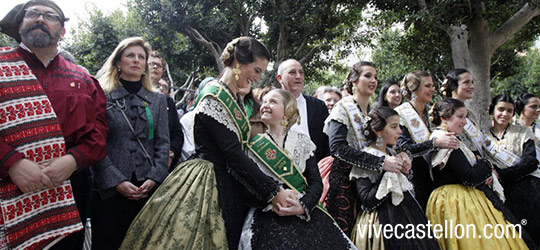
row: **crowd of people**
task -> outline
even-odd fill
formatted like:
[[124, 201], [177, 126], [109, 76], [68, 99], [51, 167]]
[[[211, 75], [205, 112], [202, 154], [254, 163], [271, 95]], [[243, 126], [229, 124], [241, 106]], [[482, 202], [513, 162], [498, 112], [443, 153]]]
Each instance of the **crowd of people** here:
[[[536, 192], [540, 187], [540, 97], [526, 92], [514, 98], [506, 94], [495, 95], [489, 107], [490, 128], [482, 130], [476, 117], [464, 103], [474, 95], [474, 79], [467, 69], [451, 69], [442, 84], [440, 101], [434, 102], [435, 85], [430, 72], [418, 70], [406, 74], [401, 82], [389, 81], [382, 86], [374, 102], [369, 101], [378, 88], [376, 64], [364, 61], [352, 65], [341, 89], [329, 86], [319, 87], [314, 96], [304, 95], [305, 77], [302, 64], [293, 58], [279, 62], [276, 79], [282, 88], [253, 88], [267, 68], [273, 56], [263, 43], [252, 37], [239, 37], [228, 43], [220, 58], [225, 66], [222, 72], [201, 82], [197, 91], [186, 95], [185, 111], [179, 116], [167, 82], [161, 78], [167, 61], [141, 37], [125, 38], [111, 53], [95, 77], [59, 54], [58, 42], [65, 35], [64, 22], [68, 20], [58, 5], [51, 0], [33, 0], [16, 6], [0, 21], [1, 31], [21, 43], [15, 48], [0, 48], [0, 249], [458, 249], [535, 249], [540, 242], [540, 197]], [[431, 236], [442, 227], [448, 232], [448, 222], [473, 228], [474, 234], [484, 235], [482, 229], [513, 226], [519, 232], [507, 232], [501, 237]], [[366, 233], [385, 227], [391, 225], [393, 234]]]

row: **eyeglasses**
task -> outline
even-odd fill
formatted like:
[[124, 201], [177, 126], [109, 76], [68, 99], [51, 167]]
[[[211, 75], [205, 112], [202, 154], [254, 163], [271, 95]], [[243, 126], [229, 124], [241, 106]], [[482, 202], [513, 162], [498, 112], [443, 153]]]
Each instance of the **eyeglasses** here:
[[60, 16], [50, 12], [43, 13], [33, 9], [25, 9], [26, 12], [24, 17], [33, 20], [38, 18], [42, 15], [44, 19], [51, 22], [59, 22], [61, 21], [61, 17]]
[[162, 64], [153, 62], [149, 62], [148, 65], [151, 67], [155, 67], [153, 66], [160, 68], [164, 67], [163, 66]]

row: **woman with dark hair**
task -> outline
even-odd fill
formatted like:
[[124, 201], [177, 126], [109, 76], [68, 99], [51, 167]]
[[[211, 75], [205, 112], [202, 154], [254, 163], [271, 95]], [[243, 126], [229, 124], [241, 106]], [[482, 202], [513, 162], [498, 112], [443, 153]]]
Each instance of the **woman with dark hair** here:
[[403, 97], [400, 88], [399, 83], [396, 81], [388, 81], [382, 86], [378, 96], [374, 104], [374, 107], [381, 106], [385, 106], [389, 107], [394, 108], [398, 107], [401, 103]]
[[180, 164], [176, 168], [156, 191], [132, 224], [124, 241], [121, 249], [237, 249], [244, 220], [248, 210], [246, 203], [262, 205], [270, 204], [277, 206], [287, 207], [286, 198], [296, 198], [295, 192], [289, 189], [285, 190], [274, 180], [262, 172], [248, 157], [243, 151], [247, 146], [250, 133], [249, 121], [244, 109], [239, 89], [259, 80], [261, 75], [266, 69], [271, 55], [266, 47], [256, 39], [249, 37], [239, 37], [230, 42], [223, 51], [222, 60], [226, 66], [220, 78], [209, 81], [199, 95], [195, 105], [193, 126], [196, 149], [195, 159]]
[[270, 205], [251, 208], [244, 225], [239, 249], [356, 249], [352, 243], [333, 221], [319, 201], [322, 189], [322, 182], [318, 171], [314, 154], [316, 146], [307, 135], [290, 130], [291, 126], [299, 121], [300, 114], [297, 105], [296, 99], [291, 92], [281, 89], [269, 91], [263, 98], [261, 109], [261, 120], [270, 128], [263, 134], [257, 135], [250, 141], [248, 155], [262, 171], [285, 187], [298, 191], [298, 197], [288, 200], [288, 207], [274, 206]]
[[510, 95], [505, 94], [501, 94], [494, 97], [489, 108], [489, 113], [492, 118], [492, 124], [486, 136], [484, 143], [484, 147], [487, 157], [495, 166], [501, 182], [504, 188], [504, 192], [506, 199], [505, 203], [517, 218], [527, 220], [526, 230], [533, 238], [536, 243], [540, 243], [540, 216], [538, 212], [540, 209], [540, 196], [537, 195], [537, 190], [540, 190], [540, 173], [536, 156], [534, 136], [529, 128], [517, 125], [513, 125], [511, 121], [514, 114], [514, 102]]
[[100, 70], [98, 75], [107, 99], [107, 121], [110, 131], [107, 137], [107, 157], [91, 168], [95, 188], [92, 210], [92, 226], [95, 230], [92, 239], [92, 244], [95, 249], [118, 249], [130, 224], [146, 202], [157, 184], [163, 181], [168, 173], [169, 145], [169, 138], [167, 104], [165, 96], [157, 92], [150, 80], [149, 68], [147, 64], [151, 49], [149, 44], [140, 37], [133, 37], [122, 40]]
[[[491, 163], [472, 151], [465, 144], [460, 143], [459, 147], [452, 149], [436, 149], [431, 154], [431, 165], [436, 189], [432, 192], [427, 205], [426, 213], [427, 217], [435, 227], [442, 228], [444, 232], [452, 231], [456, 234], [447, 234], [442, 237], [438, 237], [442, 249], [527, 249], [527, 246], [522, 238], [517, 236], [521, 232], [510, 224], [519, 224], [499, 198], [503, 196], [499, 188], [494, 188], [500, 192], [496, 194], [483, 186], [496, 186], [500, 185], [494, 176]], [[467, 111], [463, 102], [459, 100], [448, 98], [435, 104], [431, 113], [432, 122], [436, 127], [430, 137], [435, 137], [451, 132], [457, 134], [461, 133], [466, 123]], [[505, 229], [503, 237], [484, 237], [490, 233], [485, 229], [495, 225], [502, 225]], [[456, 232], [456, 225], [462, 225], [464, 229]], [[535, 247], [532, 241], [528, 247]], [[508, 228], [515, 228], [513, 232]], [[526, 234], [520, 234], [526, 238]]]
[[[463, 102], [473, 98], [474, 90], [474, 83], [471, 73], [465, 69], [458, 68], [450, 71], [443, 82], [441, 89], [441, 91], [445, 97], [459, 100]], [[470, 150], [478, 154], [483, 155], [483, 150], [482, 146], [483, 144], [484, 134], [478, 125], [478, 121], [471, 110], [468, 109], [466, 123], [462, 133], [458, 137]]]
[[[363, 212], [358, 217], [352, 233], [352, 239], [358, 249], [440, 249], [437, 241], [432, 238], [410, 238], [397, 236], [405, 233], [407, 229], [403, 228], [395, 230], [395, 235], [391, 237], [382, 236], [382, 238], [368, 234], [368, 229], [379, 226], [383, 228], [387, 225], [411, 225], [415, 227], [428, 224], [427, 220], [422, 209], [418, 204], [411, 192], [413, 188], [407, 177], [411, 166], [411, 159], [406, 155], [400, 155], [403, 160], [403, 167], [399, 173], [391, 172], [377, 172], [373, 171], [351, 172], [351, 177], [354, 181]], [[399, 123], [400, 119], [398, 113], [391, 107], [377, 107], [370, 111], [366, 127], [364, 131], [366, 138], [370, 143], [368, 147], [362, 148], [363, 151], [376, 156], [387, 156], [398, 155], [394, 148], [401, 133]], [[431, 230], [428, 226], [425, 232]]]
[[540, 98], [532, 94], [524, 93], [519, 96], [516, 101], [516, 112], [519, 116], [519, 120], [516, 121], [516, 124], [528, 127], [531, 129], [536, 138], [537, 156], [538, 158], [540, 155], [540, 124], [536, 122], [540, 114]]
[[352, 232], [359, 206], [357, 202], [357, 193], [349, 176], [355, 172], [379, 172], [384, 171], [401, 172], [404, 160], [395, 156], [376, 156], [361, 150], [369, 144], [363, 132], [369, 109], [369, 98], [374, 92], [377, 86], [376, 70], [374, 65], [369, 62], [359, 62], [352, 66], [346, 80], [347, 89], [354, 95], [345, 97], [336, 104], [325, 122], [324, 131], [329, 137], [331, 155], [335, 158], [329, 176], [329, 187], [326, 202], [328, 211], [334, 218], [340, 227], [348, 236]]
[[428, 118], [428, 112], [429, 108], [428, 103], [432, 103], [433, 94], [435, 91], [433, 81], [431, 75], [425, 71], [418, 70], [407, 74], [404, 78], [401, 86], [405, 96], [409, 101], [402, 104], [395, 109], [401, 117], [400, 124], [403, 132], [398, 140], [399, 147], [409, 151], [413, 155], [412, 168], [414, 173], [412, 179], [414, 186], [414, 191], [416, 198], [424, 209], [430, 194], [433, 189], [433, 181], [431, 177], [429, 165], [423, 156], [436, 148], [457, 148], [459, 145], [459, 140], [451, 133], [442, 134], [437, 137], [430, 138], [431, 128], [431, 124]]

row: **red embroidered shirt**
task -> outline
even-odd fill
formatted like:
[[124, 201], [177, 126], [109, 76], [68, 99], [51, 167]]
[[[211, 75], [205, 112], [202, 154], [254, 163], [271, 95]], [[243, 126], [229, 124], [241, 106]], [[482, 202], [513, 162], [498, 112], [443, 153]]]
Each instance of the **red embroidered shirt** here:
[[[20, 47], [16, 51], [25, 61], [41, 84], [54, 109], [60, 123], [65, 140], [67, 152], [76, 159], [78, 169], [82, 169], [96, 163], [106, 156], [106, 138], [108, 130], [106, 119], [106, 99], [104, 93], [96, 79], [88, 74], [80, 67], [67, 61], [58, 55], [46, 66], [33, 54]], [[15, 162], [24, 157], [22, 153], [16, 152], [0, 138], [0, 176], [6, 176], [9, 169]]]

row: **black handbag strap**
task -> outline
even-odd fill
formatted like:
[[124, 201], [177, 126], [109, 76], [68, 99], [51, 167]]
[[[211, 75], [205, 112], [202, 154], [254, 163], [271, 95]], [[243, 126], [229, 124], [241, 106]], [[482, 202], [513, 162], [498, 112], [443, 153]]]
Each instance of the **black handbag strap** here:
[[126, 108], [125, 103], [125, 99], [124, 98], [124, 103], [122, 106], [117, 99], [114, 104], [111, 101], [112, 106], [113, 106], [121, 112], [130, 129], [135, 137], [139, 145], [143, 151], [145, 156], [148, 160], [150, 162], [151, 166], [154, 166], [153, 160], [152, 159], [144, 146], [141, 141], [136, 134], [133, 127], [128, 118], [124, 110]]

